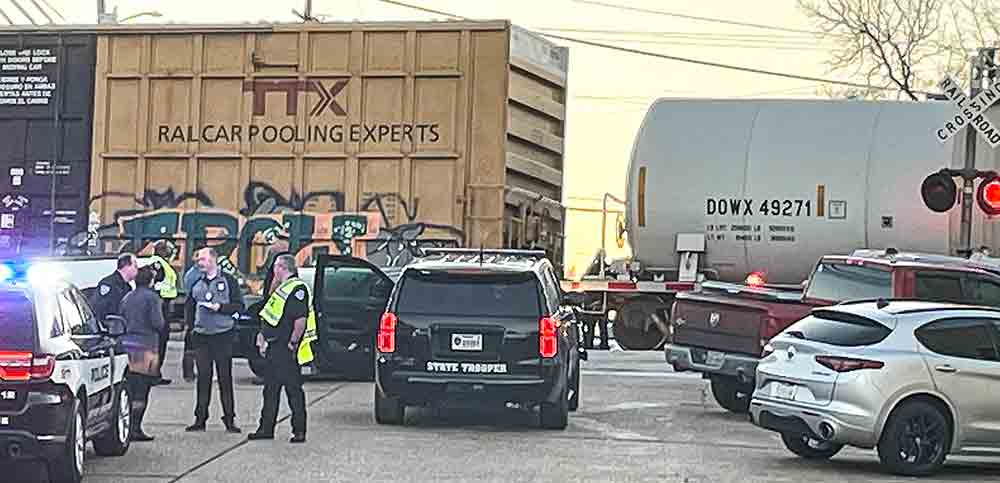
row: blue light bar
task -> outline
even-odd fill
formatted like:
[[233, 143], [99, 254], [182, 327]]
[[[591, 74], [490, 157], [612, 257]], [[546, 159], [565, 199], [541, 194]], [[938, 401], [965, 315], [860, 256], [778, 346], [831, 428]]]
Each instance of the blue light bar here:
[[0, 264], [0, 282], [5, 282], [15, 277], [15, 270], [6, 264]]

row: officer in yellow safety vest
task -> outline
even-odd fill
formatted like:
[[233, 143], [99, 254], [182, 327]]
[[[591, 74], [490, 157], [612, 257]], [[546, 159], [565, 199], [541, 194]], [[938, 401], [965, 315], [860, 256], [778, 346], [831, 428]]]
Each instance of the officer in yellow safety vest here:
[[283, 387], [292, 413], [292, 443], [304, 443], [306, 438], [306, 408], [300, 367], [313, 361], [312, 343], [317, 339], [315, 315], [307, 285], [298, 278], [295, 258], [291, 255], [284, 254], [277, 257], [273, 264], [272, 292], [260, 313], [261, 330], [256, 340], [261, 354], [266, 360], [264, 375], [263, 404], [259, 425], [255, 432], [248, 435], [249, 440], [273, 439], [277, 417], [280, 392]]
[[178, 297], [177, 282], [177, 274], [169, 261], [173, 259], [175, 252], [169, 241], [161, 240], [155, 244], [153, 249], [152, 264], [158, 272], [157, 281], [154, 287], [162, 299], [163, 315], [165, 322], [159, 339], [159, 354], [157, 371], [160, 375], [156, 385], [165, 385], [170, 384], [171, 380], [162, 377], [162, 366], [165, 359], [168, 339], [170, 335], [169, 312], [169, 307], [172, 301]]

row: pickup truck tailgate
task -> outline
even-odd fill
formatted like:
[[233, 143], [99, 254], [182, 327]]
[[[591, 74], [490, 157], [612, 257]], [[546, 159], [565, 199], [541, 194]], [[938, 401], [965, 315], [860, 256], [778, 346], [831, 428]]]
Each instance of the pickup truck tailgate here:
[[738, 299], [730, 300], [691, 293], [678, 294], [672, 313], [673, 335], [673, 344], [697, 348], [707, 348], [717, 351], [759, 355], [761, 351], [760, 341], [763, 324], [767, 324], [768, 312], [766, 306]]

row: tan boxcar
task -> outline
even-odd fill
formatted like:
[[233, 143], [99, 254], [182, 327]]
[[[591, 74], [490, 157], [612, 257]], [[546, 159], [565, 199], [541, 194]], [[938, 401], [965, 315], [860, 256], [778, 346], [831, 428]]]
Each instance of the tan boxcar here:
[[400, 264], [413, 244], [546, 248], [555, 262], [562, 263], [564, 215], [562, 197], [567, 51], [504, 21], [479, 22], [347, 23], [205, 27], [184, 26], [118, 27], [98, 31], [91, 188], [91, 216], [100, 219], [103, 243], [116, 250], [126, 241], [141, 249], [157, 238], [176, 241], [188, 259], [193, 238], [209, 238], [222, 245], [243, 273], [258, 272], [263, 251], [252, 248], [284, 239], [305, 260], [319, 251], [361, 254], [381, 265]]

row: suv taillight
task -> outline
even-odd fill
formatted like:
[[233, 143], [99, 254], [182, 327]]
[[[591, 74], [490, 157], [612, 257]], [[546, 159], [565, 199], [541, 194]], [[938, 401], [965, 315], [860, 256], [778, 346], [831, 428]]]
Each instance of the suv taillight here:
[[815, 356], [816, 362], [836, 372], [840, 373], [863, 369], [880, 369], [884, 367], [884, 363], [880, 361], [831, 356], [822, 356]]
[[556, 335], [557, 331], [557, 325], [555, 319], [548, 317], [542, 317], [539, 321], [539, 353], [541, 357], [546, 358], [554, 357], [557, 353], [558, 344]]
[[48, 379], [52, 375], [55, 365], [55, 360], [53, 356], [49, 355], [40, 355], [36, 356], [28, 352], [4, 352], [0, 351], [0, 380], [13, 381], [26, 381], [32, 379]]
[[396, 331], [397, 319], [396, 315], [391, 312], [385, 312], [380, 319], [379, 331], [377, 337], [377, 351], [384, 353], [390, 353], [394, 352], [395, 348]]
[[51, 377], [54, 371], [55, 365], [55, 358], [50, 355], [36, 355], [33, 359], [31, 370], [31, 379], [47, 379]]

